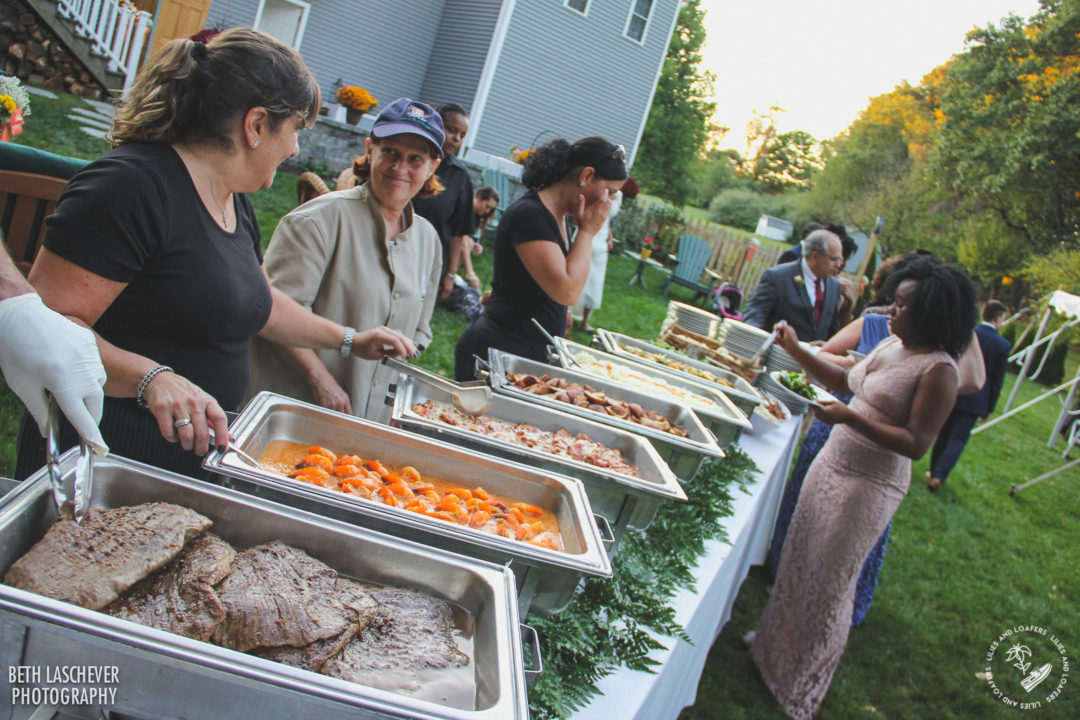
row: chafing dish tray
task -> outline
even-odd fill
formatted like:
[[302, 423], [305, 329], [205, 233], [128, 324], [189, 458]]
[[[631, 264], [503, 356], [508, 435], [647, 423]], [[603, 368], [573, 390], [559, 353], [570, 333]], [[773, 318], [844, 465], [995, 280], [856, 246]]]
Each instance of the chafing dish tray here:
[[[645, 365], [699, 380], [704, 380], [724, 394], [749, 418], [757, 406], [765, 402], [759, 392], [745, 379], [734, 373], [711, 364], [690, 358], [678, 352], [666, 349], [639, 339], [633, 338], [622, 334], [599, 329], [596, 334], [604, 350], [620, 357]], [[627, 351], [625, 347], [630, 347], [659, 355], [709, 373], [733, 385], [728, 387], [692, 375], [650, 360], [642, 358]]]
[[237, 447], [258, 459], [274, 439], [318, 445], [376, 459], [390, 466], [413, 466], [420, 472], [516, 498], [553, 511], [558, 520], [565, 551], [557, 551], [506, 538], [296, 480], [272, 472], [253, 469], [234, 453], [209, 452], [203, 467], [231, 477], [241, 490], [322, 515], [499, 564], [509, 564], [516, 574], [520, 612], [557, 613], [571, 601], [579, 581], [585, 576], [611, 577], [612, 568], [582, 484], [574, 479], [530, 468], [336, 412], [264, 391], [253, 398], [229, 429]]
[[628, 527], [643, 529], [648, 527], [660, 506], [669, 500], [686, 500], [686, 496], [674, 475], [650, 443], [643, 437], [540, 405], [497, 394], [493, 395], [490, 408], [485, 415], [512, 423], [525, 423], [550, 432], [565, 429], [572, 434], [583, 433], [593, 440], [620, 451], [624, 457], [638, 468], [638, 476], [631, 476], [568, 458], [559, 457], [537, 449], [493, 438], [421, 416], [412, 410], [415, 404], [432, 401], [451, 407], [452, 396], [448, 391], [416, 377], [403, 375], [391, 393], [393, 400], [392, 424], [461, 446], [470, 447], [538, 468], [548, 469], [578, 478], [583, 483], [593, 511], [607, 518], [617, 541]]
[[[461, 708], [359, 685], [130, 622], [0, 584], [0, 655], [8, 667], [115, 667], [115, 700], [104, 708], [127, 717], [193, 719], [255, 717], [263, 720], [408, 718], [489, 720], [528, 717], [517, 605], [511, 570], [338, 522], [111, 455], [96, 461], [91, 505], [106, 508], [160, 501], [183, 505], [212, 519], [212, 531], [239, 549], [278, 539], [330, 565], [342, 575], [378, 584], [409, 587], [446, 601], [469, 614], [473, 630], [470, 667], [475, 687], [472, 708]], [[41, 470], [0, 501], [0, 571], [5, 571], [46, 533], [57, 517], [46, 472]], [[29, 688], [41, 683], [17, 684], [4, 671], [0, 688], [7, 701], [15, 688]], [[77, 447], [60, 457], [64, 475], [73, 472]]]
[[693, 380], [684, 375], [636, 363], [631, 363], [623, 358], [561, 338], [555, 338], [556, 344], [551, 355], [551, 360], [565, 367], [568, 363], [566, 356], [575, 357], [582, 352], [586, 352], [616, 366], [621, 366], [646, 376], [656, 378], [671, 385], [705, 397], [716, 403], [710, 410], [696, 405], [692, 406], [694, 412], [714, 435], [718, 444], [724, 449], [736, 441], [743, 430], [752, 427], [746, 417], [716, 385], [702, 380]]
[[[649, 440], [674, 474], [684, 482], [691, 480], [704, 460], [724, 455], [713, 435], [694, 411], [669, 399], [661, 398], [644, 393], [632, 387], [572, 369], [549, 365], [493, 349], [489, 349], [490, 364], [487, 379], [497, 393], [520, 399], [531, 404], [541, 405], [643, 436]], [[562, 377], [571, 382], [580, 382], [624, 402], [640, 404], [644, 408], [658, 412], [671, 422], [686, 427], [689, 434], [686, 438], [583, 408], [545, 396], [526, 392], [506, 379], [506, 372]]]

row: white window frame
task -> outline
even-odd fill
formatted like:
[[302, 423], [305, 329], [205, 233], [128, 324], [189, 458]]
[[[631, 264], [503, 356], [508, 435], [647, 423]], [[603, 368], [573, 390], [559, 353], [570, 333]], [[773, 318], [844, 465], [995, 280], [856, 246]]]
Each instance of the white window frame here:
[[623, 37], [629, 40], [643, 45], [651, 25], [651, 21], [655, 10], [656, 0], [652, 0], [648, 15], [645, 19], [645, 25], [640, 39], [628, 35], [631, 22], [636, 15], [635, 11], [637, 0], [631, 0], [630, 7], [626, 22], [624, 26]]
[[591, 5], [591, 0], [585, 0], [585, 7], [584, 11], [578, 9], [570, 5], [570, 0], [563, 0], [563, 6], [574, 13], [583, 17], [587, 17], [590, 5]]
[[[301, 16], [297, 31], [296, 40], [296, 44], [293, 46], [295, 50], [299, 50], [304, 36], [311, 6], [310, 2], [303, 0], [278, 0], [276, 1], [297, 6], [301, 9]], [[266, 0], [259, 0], [258, 6], [252, 27], [258, 30], [265, 8]]]

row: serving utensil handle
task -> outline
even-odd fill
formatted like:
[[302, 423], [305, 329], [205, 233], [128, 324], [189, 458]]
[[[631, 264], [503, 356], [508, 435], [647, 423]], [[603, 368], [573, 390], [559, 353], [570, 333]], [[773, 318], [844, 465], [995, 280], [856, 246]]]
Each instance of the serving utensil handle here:
[[540, 645], [539, 636], [536, 630], [532, 627], [520, 622], [519, 627], [522, 644], [529, 649], [529, 655], [530, 661], [528, 665], [524, 670], [527, 686], [532, 688], [539, 679], [543, 671], [543, 665], [540, 650]]

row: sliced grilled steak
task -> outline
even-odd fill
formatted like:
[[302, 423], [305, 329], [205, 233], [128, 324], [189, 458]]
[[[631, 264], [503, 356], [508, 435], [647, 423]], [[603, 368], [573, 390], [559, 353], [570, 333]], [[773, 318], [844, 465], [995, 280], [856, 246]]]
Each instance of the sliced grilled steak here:
[[345, 646], [341, 653], [327, 662], [323, 669], [324, 674], [373, 687], [392, 690], [401, 689], [401, 685], [417, 686], [416, 675], [424, 669], [466, 665], [471, 659], [459, 650], [454, 640], [451, 611], [446, 603], [419, 592], [394, 588], [371, 588], [371, 595], [379, 605], [376, 614], [359, 635]]
[[334, 637], [344, 632], [351, 621], [350, 614], [338, 599], [335, 591], [336, 573], [332, 568], [312, 558], [302, 551], [287, 546], [278, 541], [251, 548], [238, 555], [231, 572], [217, 588], [218, 596], [227, 611], [226, 619], [215, 631], [212, 638], [215, 643], [244, 652], [254, 648], [288, 646], [301, 648], [316, 641]]
[[150, 503], [104, 510], [92, 508], [81, 524], [63, 518], [52, 526], [43, 538], [11, 566], [4, 578], [5, 584], [98, 611], [117, 599], [118, 595], [174, 558], [189, 539], [202, 533], [212, 524], [209, 519], [189, 509], [166, 503]]
[[365, 588], [356, 582], [343, 578], [338, 578], [336, 588], [337, 596], [346, 609], [354, 612], [345, 631], [335, 637], [314, 642], [302, 648], [295, 648], [287, 646], [272, 648], [257, 648], [251, 652], [255, 655], [282, 663], [287, 665], [317, 672], [321, 671], [325, 663], [340, 652], [342, 648], [360, 632], [375, 615], [378, 605]]
[[227, 543], [211, 533], [207, 533], [189, 542], [174, 560], [156, 573], [135, 585], [119, 599], [104, 610], [110, 614], [145, 625], [203, 641], [208, 640], [217, 626], [225, 619], [226, 613], [213, 587], [229, 573], [236, 556], [235, 550]]

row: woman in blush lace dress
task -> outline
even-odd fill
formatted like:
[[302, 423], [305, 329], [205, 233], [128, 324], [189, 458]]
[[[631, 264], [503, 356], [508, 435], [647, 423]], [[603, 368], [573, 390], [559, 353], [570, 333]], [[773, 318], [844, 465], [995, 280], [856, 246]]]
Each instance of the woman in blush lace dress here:
[[911, 461], [924, 455], [951, 411], [958, 387], [957, 359], [969, 345], [975, 322], [975, 289], [963, 272], [928, 259], [912, 262], [891, 276], [895, 299], [890, 310], [892, 336], [878, 345], [867, 357], [848, 371], [802, 350], [792, 329], [783, 328], [777, 342], [830, 390], [855, 394], [849, 406], [835, 401], [816, 411], [821, 419], [837, 426], [808, 472], [780, 559], [777, 580], [756, 632], [745, 638], [765, 682], [790, 718], [811, 718], [822, 703], [847, 642], [857, 579], [863, 562], [902, 501], [910, 485]]

